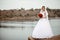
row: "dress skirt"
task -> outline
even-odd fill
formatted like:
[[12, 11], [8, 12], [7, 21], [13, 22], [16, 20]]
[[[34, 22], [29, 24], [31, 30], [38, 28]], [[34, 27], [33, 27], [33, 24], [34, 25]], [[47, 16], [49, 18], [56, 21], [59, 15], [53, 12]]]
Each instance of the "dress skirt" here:
[[34, 38], [49, 38], [53, 36], [53, 33], [51, 27], [49, 23], [49, 20], [45, 18], [41, 18], [38, 22], [33, 31], [32, 36]]

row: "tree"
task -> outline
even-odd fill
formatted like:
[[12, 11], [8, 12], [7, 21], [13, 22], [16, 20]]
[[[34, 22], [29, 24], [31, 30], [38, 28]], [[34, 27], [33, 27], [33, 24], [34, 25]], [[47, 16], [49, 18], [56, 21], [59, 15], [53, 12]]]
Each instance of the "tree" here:
[[26, 10], [23, 8], [21, 8], [21, 10]]
[[47, 7], [46, 9], [50, 11], [51, 11], [51, 9]]

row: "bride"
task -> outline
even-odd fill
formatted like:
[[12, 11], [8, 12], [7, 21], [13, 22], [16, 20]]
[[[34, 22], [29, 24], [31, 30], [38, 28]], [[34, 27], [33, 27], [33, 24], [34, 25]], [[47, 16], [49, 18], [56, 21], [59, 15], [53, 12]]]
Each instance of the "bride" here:
[[40, 13], [44, 16], [41, 18], [40, 19], [34, 29], [32, 35], [33, 38], [49, 38], [53, 36], [52, 30], [50, 25], [49, 22], [48, 17], [48, 13], [46, 9], [45, 10], [45, 6], [42, 6]]

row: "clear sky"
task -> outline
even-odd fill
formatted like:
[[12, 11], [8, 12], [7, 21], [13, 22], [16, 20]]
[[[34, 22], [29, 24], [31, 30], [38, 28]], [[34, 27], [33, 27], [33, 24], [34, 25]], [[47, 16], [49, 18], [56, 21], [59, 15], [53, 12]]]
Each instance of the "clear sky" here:
[[26, 9], [35, 8], [33, 9], [37, 8], [41, 8], [42, 4], [43, 5], [52, 9], [60, 9], [60, 0], [0, 0], [0, 9], [16, 9], [25, 8]]

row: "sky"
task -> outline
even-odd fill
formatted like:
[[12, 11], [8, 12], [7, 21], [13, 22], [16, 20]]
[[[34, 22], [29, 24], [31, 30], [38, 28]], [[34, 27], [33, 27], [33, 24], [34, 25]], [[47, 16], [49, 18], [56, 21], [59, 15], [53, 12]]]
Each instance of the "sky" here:
[[0, 9], [18, 9], [23, 8], [28, 9], [35, 8], [33, 9], [40, 8], [42, 7], [40, 6], [45, 6], [51, 9], [60, 9], [60, 0], [0, 0]]

